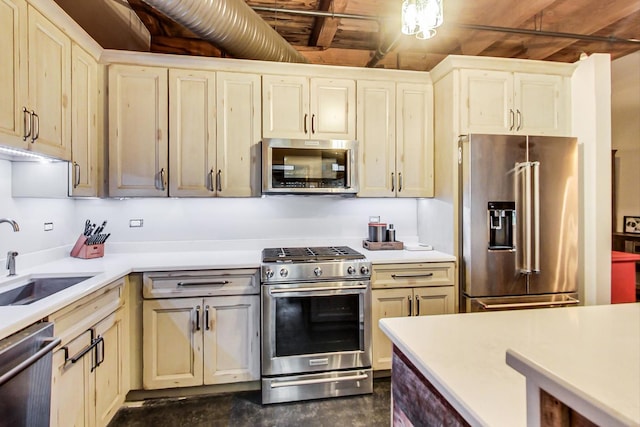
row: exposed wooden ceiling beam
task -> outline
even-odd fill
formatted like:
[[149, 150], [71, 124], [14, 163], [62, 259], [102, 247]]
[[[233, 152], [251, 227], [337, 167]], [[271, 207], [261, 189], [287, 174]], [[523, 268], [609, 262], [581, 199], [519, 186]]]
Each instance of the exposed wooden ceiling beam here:
[[[340, 20], [339, 18], [316, 17], [309, 41], [309, 46], [316, 46], [326, 48], [330, 47], [337, 31]], [[343, 13], [346, 9], [348, 4], [348, 0], [319, 0], [318, 10], [323, 11], [339, 13]]]

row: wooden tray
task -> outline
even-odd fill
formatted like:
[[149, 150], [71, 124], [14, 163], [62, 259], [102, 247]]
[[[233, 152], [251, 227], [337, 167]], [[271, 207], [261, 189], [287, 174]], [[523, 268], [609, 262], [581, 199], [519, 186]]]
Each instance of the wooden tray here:
[[403, 242], [399, 241], [387, 242], [372, 242], [368, 240], [363, 240], [363, 248], [370, 250], [403, 250], [404, 246]]

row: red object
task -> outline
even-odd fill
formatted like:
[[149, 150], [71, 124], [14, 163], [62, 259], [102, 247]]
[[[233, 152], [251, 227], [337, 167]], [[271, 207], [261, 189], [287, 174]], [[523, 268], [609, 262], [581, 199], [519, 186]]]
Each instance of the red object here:
[[636, 288], [635, 281], [636, 271], [635, 273], [636, 262], [640, 262], [640, 255], [626, 252], [612, 251], [611, 284], [611, 303], [619, 303], [636, 302]]

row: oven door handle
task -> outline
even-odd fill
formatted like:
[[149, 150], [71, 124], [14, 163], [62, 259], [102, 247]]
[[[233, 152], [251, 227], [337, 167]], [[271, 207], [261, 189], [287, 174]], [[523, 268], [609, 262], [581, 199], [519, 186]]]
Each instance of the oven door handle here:
[[342, 290], [349, 291], [347, 290], [367, 289], [367, 285], [358, 285], [354, 286], [342, 287], [338, 286], [316, 287], [303, 287], [287, 288], [283, 288], [269, 289], [270, 294], [288, 293], [307, 292], [318, 292], [329, 291]]
[[368, 374], [358, 374], [349, 376], [329, 378], [321, 378], [301, 380], [283, 381], [275, 382], [271, 384], [271, 388], [287, 387], [314, 384], [330, 383], [334, 382], [355, 381], [364, 380], [368, 378]]

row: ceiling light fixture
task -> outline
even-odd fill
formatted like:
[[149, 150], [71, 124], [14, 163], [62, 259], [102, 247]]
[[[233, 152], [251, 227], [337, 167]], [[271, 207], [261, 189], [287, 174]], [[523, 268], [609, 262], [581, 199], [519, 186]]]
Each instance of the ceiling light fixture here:
[[443, 9], [442, 4], [443, 0], [403, 0], [402, 5], [402, 33], [408, 35], [415, 35], [419, 39], [429, 39], [436, 35], [436, 28], [440, 26], [443, 22]]

